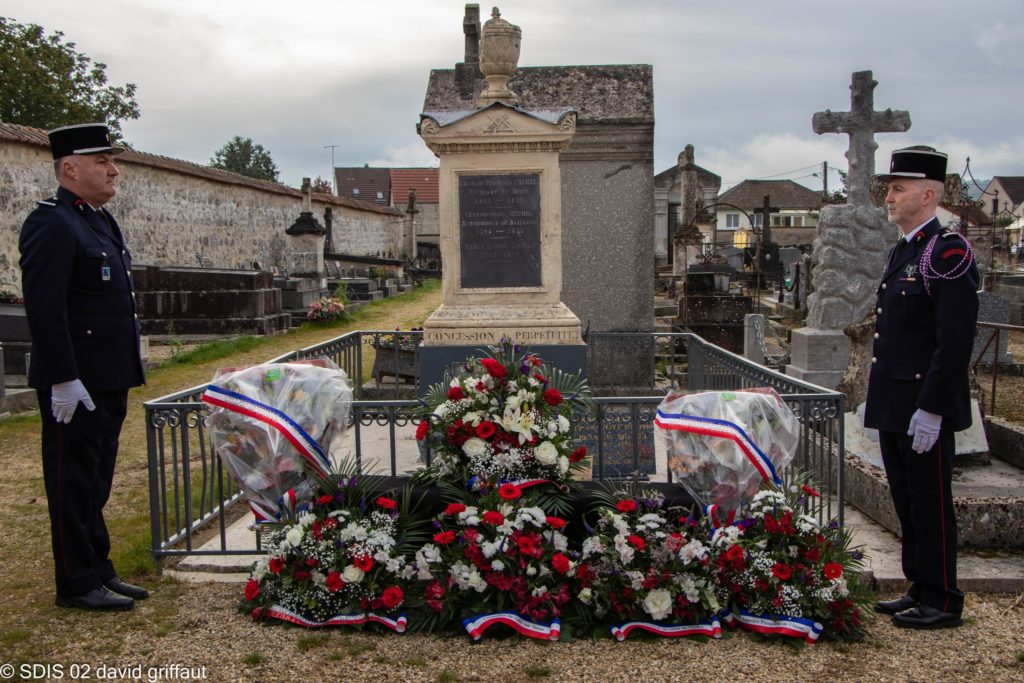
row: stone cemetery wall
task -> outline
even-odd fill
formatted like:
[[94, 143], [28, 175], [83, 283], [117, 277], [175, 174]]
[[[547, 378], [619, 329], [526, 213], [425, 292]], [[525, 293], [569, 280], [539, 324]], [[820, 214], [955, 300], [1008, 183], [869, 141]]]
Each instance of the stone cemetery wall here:
[[[301, 193], [284, 185], [256, 180], [178, 160], [130, 151], [117, 157], [121, 173], [118, 195], [107, 205], [123, 229], [136, 263], [166, 266], [199, 266], [198, 253], [217, 268], [234, 268], [257, 261], [264, 267], [286, 264], [289, 247], [284, 231], [297, 219], [302, 208]], [[38, 201], [56, 190], [51, 158], [43, 131], [0, 123], [0, 288], [20, 293], [18, 239], [22, 223]], [[322, 224], [325, 207], [333, 208], [333, 243], [336, 252], [368, 256], [397, 256], [401, 250], [402, 214], [394, 209], [323, 195], [314, 195], [312, 211]]]

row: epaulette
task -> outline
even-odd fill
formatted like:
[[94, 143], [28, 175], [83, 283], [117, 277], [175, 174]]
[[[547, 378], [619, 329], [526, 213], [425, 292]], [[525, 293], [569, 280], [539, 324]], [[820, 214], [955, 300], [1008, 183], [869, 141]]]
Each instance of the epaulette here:
[[37, 204], [41, 206], [46, 206], [53, 207], [57, 206], [57, 201], [58, 201], [56, 197], [49, 197], [49, 198], [37, 201]]

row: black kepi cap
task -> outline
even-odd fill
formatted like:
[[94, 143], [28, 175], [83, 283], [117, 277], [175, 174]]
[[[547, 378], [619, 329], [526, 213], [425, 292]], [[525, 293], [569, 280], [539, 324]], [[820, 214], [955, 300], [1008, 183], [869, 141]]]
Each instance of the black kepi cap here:
[[115, 154], [121, 153], [125, 149], [111, 145], [109, 138], [109, 129], [107, 125], [102, 123], [91, 123], [67, 126], [54, 129], [47, 133], [54, 159], [59, 159], [71, 155], [84, 155], [104, 153]]
[[889, 181], [896, 178], [925, 179], [945, 182], [947, 162], [947, 155], [927, 146], [915, 146], [908, 148], [896, 150], [891, 154], [890, 171], [886, 174], [879, 174], [875, 177], [885, 181]]

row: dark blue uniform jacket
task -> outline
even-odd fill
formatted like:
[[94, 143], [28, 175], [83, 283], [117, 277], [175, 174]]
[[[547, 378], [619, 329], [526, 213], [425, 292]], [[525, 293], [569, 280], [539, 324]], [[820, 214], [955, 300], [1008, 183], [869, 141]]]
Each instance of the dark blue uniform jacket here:
[[25, 221], [20, 239], [23, 292], [32, 341], [32, 354], [28, 381], [31, 387], [39, 389], [78, 378], [91, 391], [124, 389], [142, 384], [144, 379], [139, 347], [139, 332], [131, 274], [131, 259], [116, 221], [103, 209], [95, 210], [68, 190], [61, 187], [55, 197], [41, 202]]
[[[970, 251], [963, 238], [942, 228], [937, 219], [932, 219], [903, 249], [892, 249], [877, 295], [876, 305], [877, 321], [865, 416], [865, 426], [889, 432], [906, 432], [913, 414], [918, 408], [941, 416], [943, 430], [962, 431], [971, 425], [968, 373], [977, 319], [979, 274], [973, 258], [968, 266], [964, 261]], [[930, 261], [932, 272], [952, 278], [932, 277], [927, 289], [921, 271], [921, 258], [934, 238]]]

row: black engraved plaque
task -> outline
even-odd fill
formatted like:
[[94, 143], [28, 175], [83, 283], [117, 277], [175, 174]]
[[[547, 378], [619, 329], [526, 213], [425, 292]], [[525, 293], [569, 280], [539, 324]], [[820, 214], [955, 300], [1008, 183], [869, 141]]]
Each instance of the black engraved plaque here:
[[542, 285], [540, 238], [540, 175], [535, 173], [493, 175], [464, 175], [459, 177], [459, 203], [461, 278], [461, 288], [526, 287], [538, 287]]

